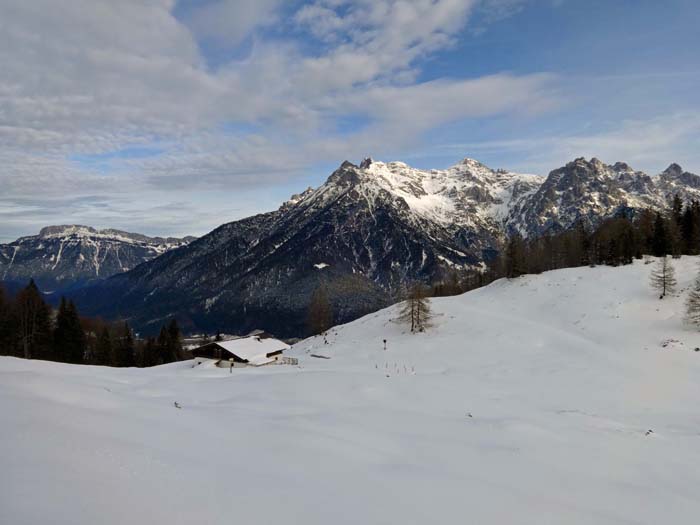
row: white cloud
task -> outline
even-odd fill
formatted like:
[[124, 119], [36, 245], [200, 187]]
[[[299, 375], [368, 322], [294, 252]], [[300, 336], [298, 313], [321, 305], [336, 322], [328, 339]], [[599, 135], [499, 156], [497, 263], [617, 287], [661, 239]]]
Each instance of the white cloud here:
[[545, 174], [576, 157], [596, 157], [607, 163], [624, 161], [636, 168], [653, 174], [661, 171], [674, 161], [692, 171], [700, 164], [700, 113], [697, 109], [644, 119], [626, 119], [607, 130], [574, 134], [464, 143], [445, 145], [443, 149], [456, 152], [471, 152], [475, 155], [487, 155], [495, 151], [504, 156], [514, 154], [520, 159], [517, 166], [508, 166], [526, 171]]
[[[466, 0], [355, 0], [322, 0], [301, 8], [288, 20], [278, 14], [291, 5], [277, 0], [217, 0], [195, 5], [178, 20], [174, 0], [32, 0], [3, 0], [0, 4], [0, 153], [3, 206], [24, 210], [18, 203], [41, 194], [45, 212], [64, 213], [66, 192], [74, 199], [99, 196], [106, 202], [122, 202], [114, 209], [125, 210], [124, 203], [132, 199], [135, 208], [149, 209], [143, 224], [161, 223], [149, 200], [158, 189], [161, 200], [181, 203], [194, 187], [259, 187], [302, 176], [308, 166], [368, 152], [379, 153], [411, 145], [430, 128], [457, 119], [546, 108], [555, 98], [549, 90], [553, 77], [538, 75], [499, 75], [468, 80], [453, 79], [416, 83], [422, 59], [453, 44], [478, 2]], [[286, 39], [267, 39], [259, 33], [248, 55], [211, 68], [200, 46], [202, 38], [214, 38], [232, 47], [272, 24], [285, 28]], [[72, 160], [77, 155], [106, 154], [134, 146], [156, 144], [165, 151], [151, 158], [106, 160], [107, 170]], [[337, 119], [361, 117], [368, 122], [361, 130], [336, 133]], [[39, 227], [48, 220], [46, 214], [30, 212], [22, 219]], [[96, 206], [81, 216], [96, 219], [105, 206]], [[319, 44], [309, 47], [308, 38]]]
[[282, 4], [282, 0], [216, 0], [196, 7], [187, 18], [188, 25], [193, 29], [198, 36], [203, 37], [213, 38], [228, 45], [236, 45], [250, 35], [253, 30], [261, 26], [270, 25], [278, 21], [275, 9]]

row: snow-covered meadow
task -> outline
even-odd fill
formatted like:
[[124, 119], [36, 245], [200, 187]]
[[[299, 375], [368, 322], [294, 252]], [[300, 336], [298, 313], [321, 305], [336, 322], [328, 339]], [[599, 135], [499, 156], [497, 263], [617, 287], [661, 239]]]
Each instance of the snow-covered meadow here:
[[684, 294], [698, 270], [698, 258], [685, 257], [675, 263], [679, 281], [678, 293], [661, 301], [648, 285], [650, 267], [638, 261], [633, 266], [568, 269], [496, 283], [462, 296], [433, 300], [434, 328], [426, 334], [411, 335], [394, 322], [395, 306], [332, 330], [326, 345], [320, 337], [297, 344], [289, 354], [300, 357], [300, 366], [272, 366], [232, 371], [181, 363], [148, 369], [115, 369], [0, 358], [0, 523], [13, 525], [56, 524], [251, 524], [538, 523], [567, 524], [696, 523], [700, 514], [700, 376], [700, 334], [682, 326]]

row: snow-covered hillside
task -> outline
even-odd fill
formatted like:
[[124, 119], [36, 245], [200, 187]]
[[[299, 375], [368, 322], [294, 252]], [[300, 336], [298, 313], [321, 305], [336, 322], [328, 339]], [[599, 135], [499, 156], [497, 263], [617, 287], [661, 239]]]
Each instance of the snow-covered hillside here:
[[469, 157], [446, 169], [416, 169], [402, 162], [381, 162], [367, 158], [358, 165], [345, 161], [320, 186], [295, 195], [276, 210], [223, 225], [195, 241], [72, 295], [82, 314], [114, 319], [129, 311], [129, 323], [141, 331], [149, 331], [172, 315], [195, 331], [243, 333], [260, 328], [281, 337], [299, 337], [308, 333], [308, 306], [315, 291], [324, 286], [338, 322], [344, 323], [386, 306], [412, 282], [438, 283], [468, 269], [480, 268], [499, 254], [508, 235], [517, 232], [527, 237], [566, 231], [581, 223], [591, 232], [606, 219], [617, 216], [633, 217], [643, 209], [666, 210], [677, 193], [683, 202], [700, 199], [700, 177], [674, 165], [654, 178], [623, 163], [608, 165], [596, 159], [579, 158], [550, 173], [546, 178], [491, 168]]
[[637, 262], [632, 266], [569, 269], [496, 283], [463, 296], [434, 300], [435, 326], [428, 334], [411, 335], [394, 322], [395, 306], [334, 329], [325, 345], [321, 337], [301, 342], [292, 349], [301, 364], [229, 371], [181, 363], [146, 370], [97, 368], [0, 358], [0, 523], [114, 524], [271, 523], [339, 524], [448, 523], [564, 523], [569, 524], [696, 523], [700, 512], [700, 351], [700, 335], [682, 326], [684, 292], [697, 272], [699, 258], [686, 257], [675, 262], [680, 284], [677, 296], [660, 301], [648, 285], [649, 266]]

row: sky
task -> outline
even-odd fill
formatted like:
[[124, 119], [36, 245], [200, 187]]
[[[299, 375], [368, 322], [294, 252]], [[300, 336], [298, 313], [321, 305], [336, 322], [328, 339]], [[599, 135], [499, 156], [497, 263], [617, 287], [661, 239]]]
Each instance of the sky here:
[[202, 235], [221, 224], [278, 207], [293, 194], [318, 185], [345, 159], [358, 163], [367, 156], [386, 161], [401, 160], [420, 168], [446, 168], [469, 156], [493, 167], [543, 175], [577, 157], [597, 157], [606, 162], [624, 161], [653, 175], [675, 161], [689, 171], [700, 173], [700, 8], [698, 0], [310, 0], [0, 0], [0, 243], [34, 233], [48, 224], [83, 224], [155, 235]]

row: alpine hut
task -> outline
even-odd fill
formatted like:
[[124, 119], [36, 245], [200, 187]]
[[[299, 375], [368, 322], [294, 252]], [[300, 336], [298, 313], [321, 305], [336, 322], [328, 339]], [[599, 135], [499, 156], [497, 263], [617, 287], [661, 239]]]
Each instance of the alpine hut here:
[[282, 359], [282, 353], [291, 347], [279, 340], [261, 335], [253, 335], [225, 341], [217, 341], [209, 343], [192, 350], [192, 354], [195, 360], [195, 366], [207, 360], [215, 360], [218, 366], [223, 368], [253, 366], [261, 366], [275, 363]]

